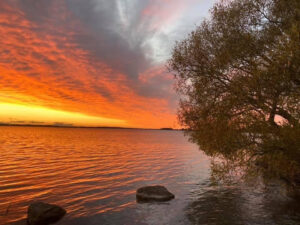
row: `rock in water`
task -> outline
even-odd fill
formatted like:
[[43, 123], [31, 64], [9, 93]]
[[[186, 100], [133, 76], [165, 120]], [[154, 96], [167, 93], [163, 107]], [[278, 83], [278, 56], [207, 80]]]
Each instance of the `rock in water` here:
[[66, 210], [56, 205], [49, 204], [42, 202], [36, 202], [31, 204], [28, 208], [28, 215], [27, 219], [28, 225], [46, 225], [54, 223], [58, 221], [66, 214]]
[[136, 197], [138, 202], [146, 202], [157, 201], [161, 202], [164, 201], [168, 201], [176, 197], [171, 193], [163, 186], [157, 185], [155, 186], [147, 186], [139, 188], [136, 193]]

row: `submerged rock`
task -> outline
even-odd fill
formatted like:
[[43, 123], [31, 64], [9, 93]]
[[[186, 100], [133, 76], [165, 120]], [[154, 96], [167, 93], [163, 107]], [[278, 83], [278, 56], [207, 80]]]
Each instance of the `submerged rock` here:
[[147, 186], [139, 188], [136, 193], [136, 197], [138, 202], [146, 202], [157, 201], [159, 202], [168, 201], [176, 197], [173, 194], [167, 190], [164, 186], [157, 185], [155, 186]]
[[28, 213], [27, 221], [28, 225], [45, 225], [52, 224], [58, 221], [66, 214], [66, 210], [62, 208], [59, 206], [46, 203], [42, 202], [36, 202], [31, 204], [28, 208], [28, 210], [27, 215]]

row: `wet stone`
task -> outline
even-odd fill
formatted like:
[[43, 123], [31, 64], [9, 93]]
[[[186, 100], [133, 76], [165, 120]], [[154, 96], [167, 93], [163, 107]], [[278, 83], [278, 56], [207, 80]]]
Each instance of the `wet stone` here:
[[66, 213], [66, 210], [62, 208], [59, 206], [46, 203], [42, 202], [36, 202], [31, 204], [28, 208], [28, 212], [27, 223], [29, 225], [46, 225], [55, 223], [62, 219]]
[[136, 193], [136, 198], [138, 202], [161, 202], [168, 201], [176, 197], [173, 194], [167, 190], [164, 186], [157, 185], [155, 186], [147, 186], [139, 188]]

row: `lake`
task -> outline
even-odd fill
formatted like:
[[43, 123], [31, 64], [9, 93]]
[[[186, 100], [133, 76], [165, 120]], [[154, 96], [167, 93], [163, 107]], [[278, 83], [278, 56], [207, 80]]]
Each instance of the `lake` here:
[[[201, 152], [196, 145], [190, 143], [181, 131], [153, 130], [66, 128], [30, 127], [10, 127], [0, 126], [0, 224], [24, 224], [28, 205], [33, 201], [40, 200], [62, 206], [67, 210], [67, 215], [57, 224], [64, 225], [89, 225], [108, 224], [119, 225], [123, 224], [134, 225], [158, 225], [162, 224], [183, 225], [187, 224], [220, 225], [287, 224], [300, 224], [300, 215], [299, 204], [295, 200], [284, 197], [275, 189], [270, 191], [263, 187], [250, 187], [243, 185], [212, 185], [210, 177], [210, 159]], [[166, 203], [150, 203], [138, 204], [135, 197], [136, 189], [143, 185], [160, 184], [166, 186], [176, 196], [174, 200]]]

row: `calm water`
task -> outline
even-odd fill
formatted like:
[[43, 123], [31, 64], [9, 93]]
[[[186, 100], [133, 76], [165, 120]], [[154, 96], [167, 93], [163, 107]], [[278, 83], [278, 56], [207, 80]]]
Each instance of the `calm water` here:
[[[199, 224], [207, 225], [264, 224], [277, 225], [294, 224], [300, 224], [300, 218], [299, 205], [294, 201], [285, 197], [275, 190], [267, 191], [263, 188], [248, 188], [242, 185], [228, 186], [213, 186], [210, 182], [209, 159], [184, 137], [181, 131], [120, 130], [116, 129], [87, 129], [11, 127], [0, 127], [0, 224], [24, 224], [27, 206], [34, 200], [40, 200], [60, 205], [66, 209], [68, 213], [58, 224], [65, 225], [95, 225], [106, 224], [119, 225], [123, 224], [134, 225], [148, 224], [153, 225], [168, 224], [172, 225]], [[143, 185], [160, 184], [165, 186], [176, 195], [175, 199], [167, 203], [137, 204], [135, 198], [135, 190]]]

